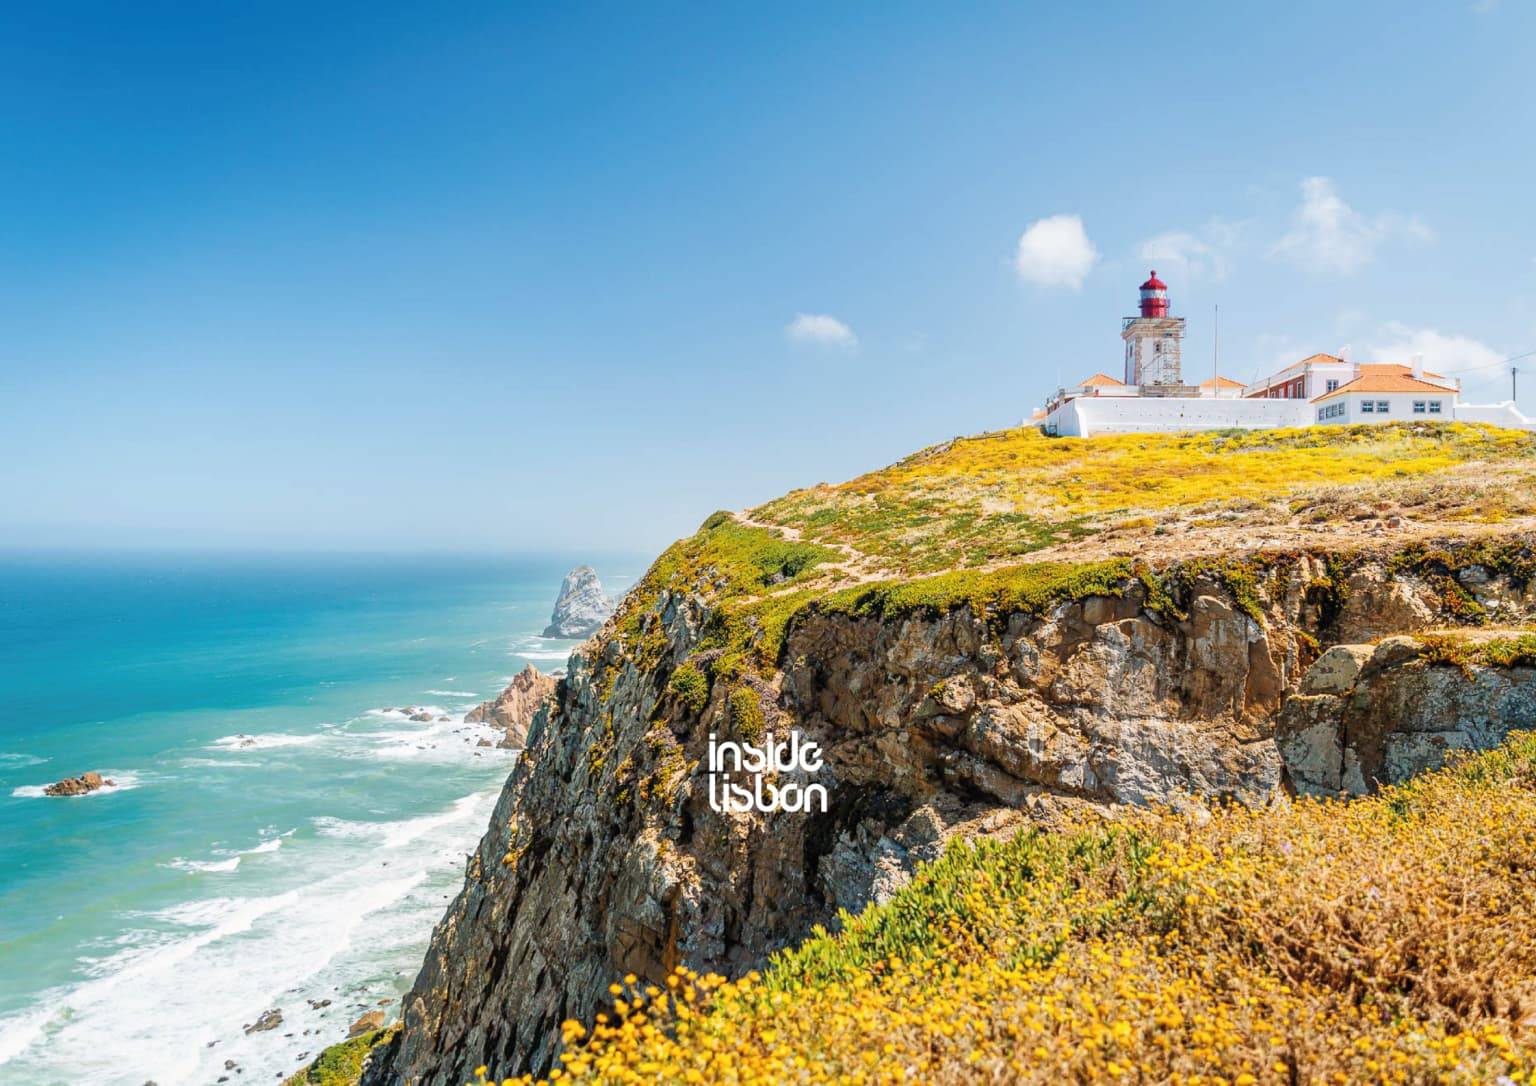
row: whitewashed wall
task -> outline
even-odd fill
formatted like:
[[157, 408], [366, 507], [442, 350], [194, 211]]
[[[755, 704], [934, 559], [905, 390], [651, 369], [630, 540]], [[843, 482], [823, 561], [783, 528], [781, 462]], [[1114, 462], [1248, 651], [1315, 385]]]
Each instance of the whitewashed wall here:
[[1517, 409], [1512, 401], [1507, 401], [1493, 405], [1480, 405], [1460, 404], [1455, 407], [1454, 416], [1458, 421], [1486, 423], [1498, 426], [1513, 428], [1536, 429], [1536, 420], [1526, 416]]
[[1118, 398], [1092, 397], [1072, 400], [1061, 406], [1043, 421], [1047, 431], [1066, 436], [1089, 437], [1102, 434], [1150, 432], [1171, 432], [1239, 428], [1252, 429], [1304, 426], [1315, 422], [1312, 407], [1307, 401], [1274, 399], [1226, 400], [1183, 398]]

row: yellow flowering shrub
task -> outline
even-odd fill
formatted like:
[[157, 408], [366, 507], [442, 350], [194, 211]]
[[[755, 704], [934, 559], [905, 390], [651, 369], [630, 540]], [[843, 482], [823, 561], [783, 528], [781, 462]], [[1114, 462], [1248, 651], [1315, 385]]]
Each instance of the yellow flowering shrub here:
[[1536, 736], [1522, 734], [1503, 747], [1357, 802], [1306, 800], [1265, 812], [1224, 805], [1198, 817], [1159, 810], [1082, 823], [1064, 833], [1026, 832], [1006, 841], [955, 845], [886, 905], [842, 917], [838, 934], [817, 931], [803, 944], [733, 982], [680, 969], [657, 984], [629, 976], [612, 986], [613, 1008], [590, 1023], [566, 1022], [562, 1057], [545, 1083], [843, 1083], [1114, 1083], [1249, 1086], [1265, 1083], [1531, 1083], [1536, 1065]]

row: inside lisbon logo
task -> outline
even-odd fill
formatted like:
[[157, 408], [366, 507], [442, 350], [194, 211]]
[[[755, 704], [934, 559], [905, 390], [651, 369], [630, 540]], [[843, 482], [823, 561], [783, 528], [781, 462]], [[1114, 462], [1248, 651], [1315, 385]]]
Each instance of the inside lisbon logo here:
[[710, 732], [708, 757], [710, 806], [717, 812], [732, 813], [785, 811], [795, 813], [812, 811], [825, 814], [829, 803], [825, 786], [804, 780], [822, 769], [823, 759], [819, 745], [792, 731], [787, 741], [776, 741], [773, 732], [768, 731], [759, 746], [750, 742], [720, 741]]

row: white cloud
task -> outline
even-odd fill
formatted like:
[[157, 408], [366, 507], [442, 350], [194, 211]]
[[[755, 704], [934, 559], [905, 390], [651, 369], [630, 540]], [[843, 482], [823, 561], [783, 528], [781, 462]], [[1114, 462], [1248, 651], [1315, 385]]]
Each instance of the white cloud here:
[[1505, 356], [1490, 346], [1470, 337], [1446, 334], [1434, 329], [1410, 327], [1397, 322], [1390, 322], [1382, 327], [1367, 345], [1363, 361], [1393, 362], [1412, 365], [1414, 355], [1422, 355], [1426, 370], [1446, 375], [1476, 370], [1489, 374], [1496, 374], [1495, 368], [1503, 362]]
[[1099, 259], [1099, 252], [1086, 235], [1081, 218], [1077, 215], [1059, 214], [1038, 220], [1031, 224], [1019, 239], [1015, 261], [1017, 272], [1022, 279], [1041, 286], [1062, 286], [1077, 290]]
[[1345, 274], [1356, 271], [1374, 258], [1377, 249], [1385, 242], [1398, 239], [1425, 240], [1432, 238], [1432, 231], [1418, 219], [1389, 212], [1373, 217], [1362, 215], [1340, 198], [1332, 180], [1325, 177], [1310, 177], [1302, 181], [1303, 202], [1294, 213], [1291, 230], [1271, 249], [1273, 254], [1292, 260], [1305, 267]]
[[830, 315], [800, 313], [784, 329], [785, 335], [793, 342], [850, 349], [858, 345], [857, 337], [847, 324]]
[[1177, 268], [1179, 277], [1186, 281], [1197, 279], [1215, 282], [1225, 278], [1228, 270], [1227, 250], [1232, 246], [1236, 229], [1224, 223], [1212, 223], [1203, 233], [1204, 237], [1186, 231], [1173, 231], [1158, 235], [1143, 242], [1139, 249], [1140, 259], [1153, 265]]

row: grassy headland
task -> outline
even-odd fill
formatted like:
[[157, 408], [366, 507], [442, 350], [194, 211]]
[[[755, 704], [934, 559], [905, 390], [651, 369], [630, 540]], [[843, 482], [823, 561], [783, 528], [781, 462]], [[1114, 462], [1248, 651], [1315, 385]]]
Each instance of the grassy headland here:
[[[1282, 518], [1314, 523], [1351, 515], [1350, 498], [1425, 500], [1427, 491], [1402, 484], [1436, 480], [1466, 482], [1463, 515], [1481, 519], [1536, 512], [1536, 500], [1529, 493], [1536, 434], [1461, 424], [1399, 423], [1286, 430], [1104, 436], [1089, 440], [1048, 438], [1029, 427], [952, 440], [840, 485], [798, 490], [752, 511], [752, 519], [793, 529], [806, 541], [847, 547], [885, 571], [906, 574], [994, 564], [1068, 542], [1175, 522], [1197, 525]], [[1500, 482], [1525, 483], [1524, 501], [1516, 491], [1484, 500]], [[1452, 510], [1436, 508], [1440, 520]]]
[[1067, 598], [1110, 591], [1130, 576], [1143, 578], [1153, 599], [1160, 594], [1149, 570], [1162, 556], [1205, 557], [1236, 585], [1248, 577], [1247, 557], [1285, 547], [1343, 552], [1384, 535], [1400, 539], [1408, 555], [1424, 533], [1506, 531], [1516, 517], [1536, 523], [1536, 434], [1454, 423], [1397, 423], [1392, 425], [1052, 439], [1029, 427], [953, 440], [843, 484], [800, 490], [742, 514], [715, 513], [694, 535], [669, 547], [625, 601], [618, 628], [641, 666], [654, 662], [664, 641], [653, 615], [663, 591], [707, 595], [717, 616], [703, 648], [718, 651], [712, 670], [729, 678], [776, 661], [785, 630], [796, 616], [813, 608], [863, 614], [962, 605], [1036, 611]]

